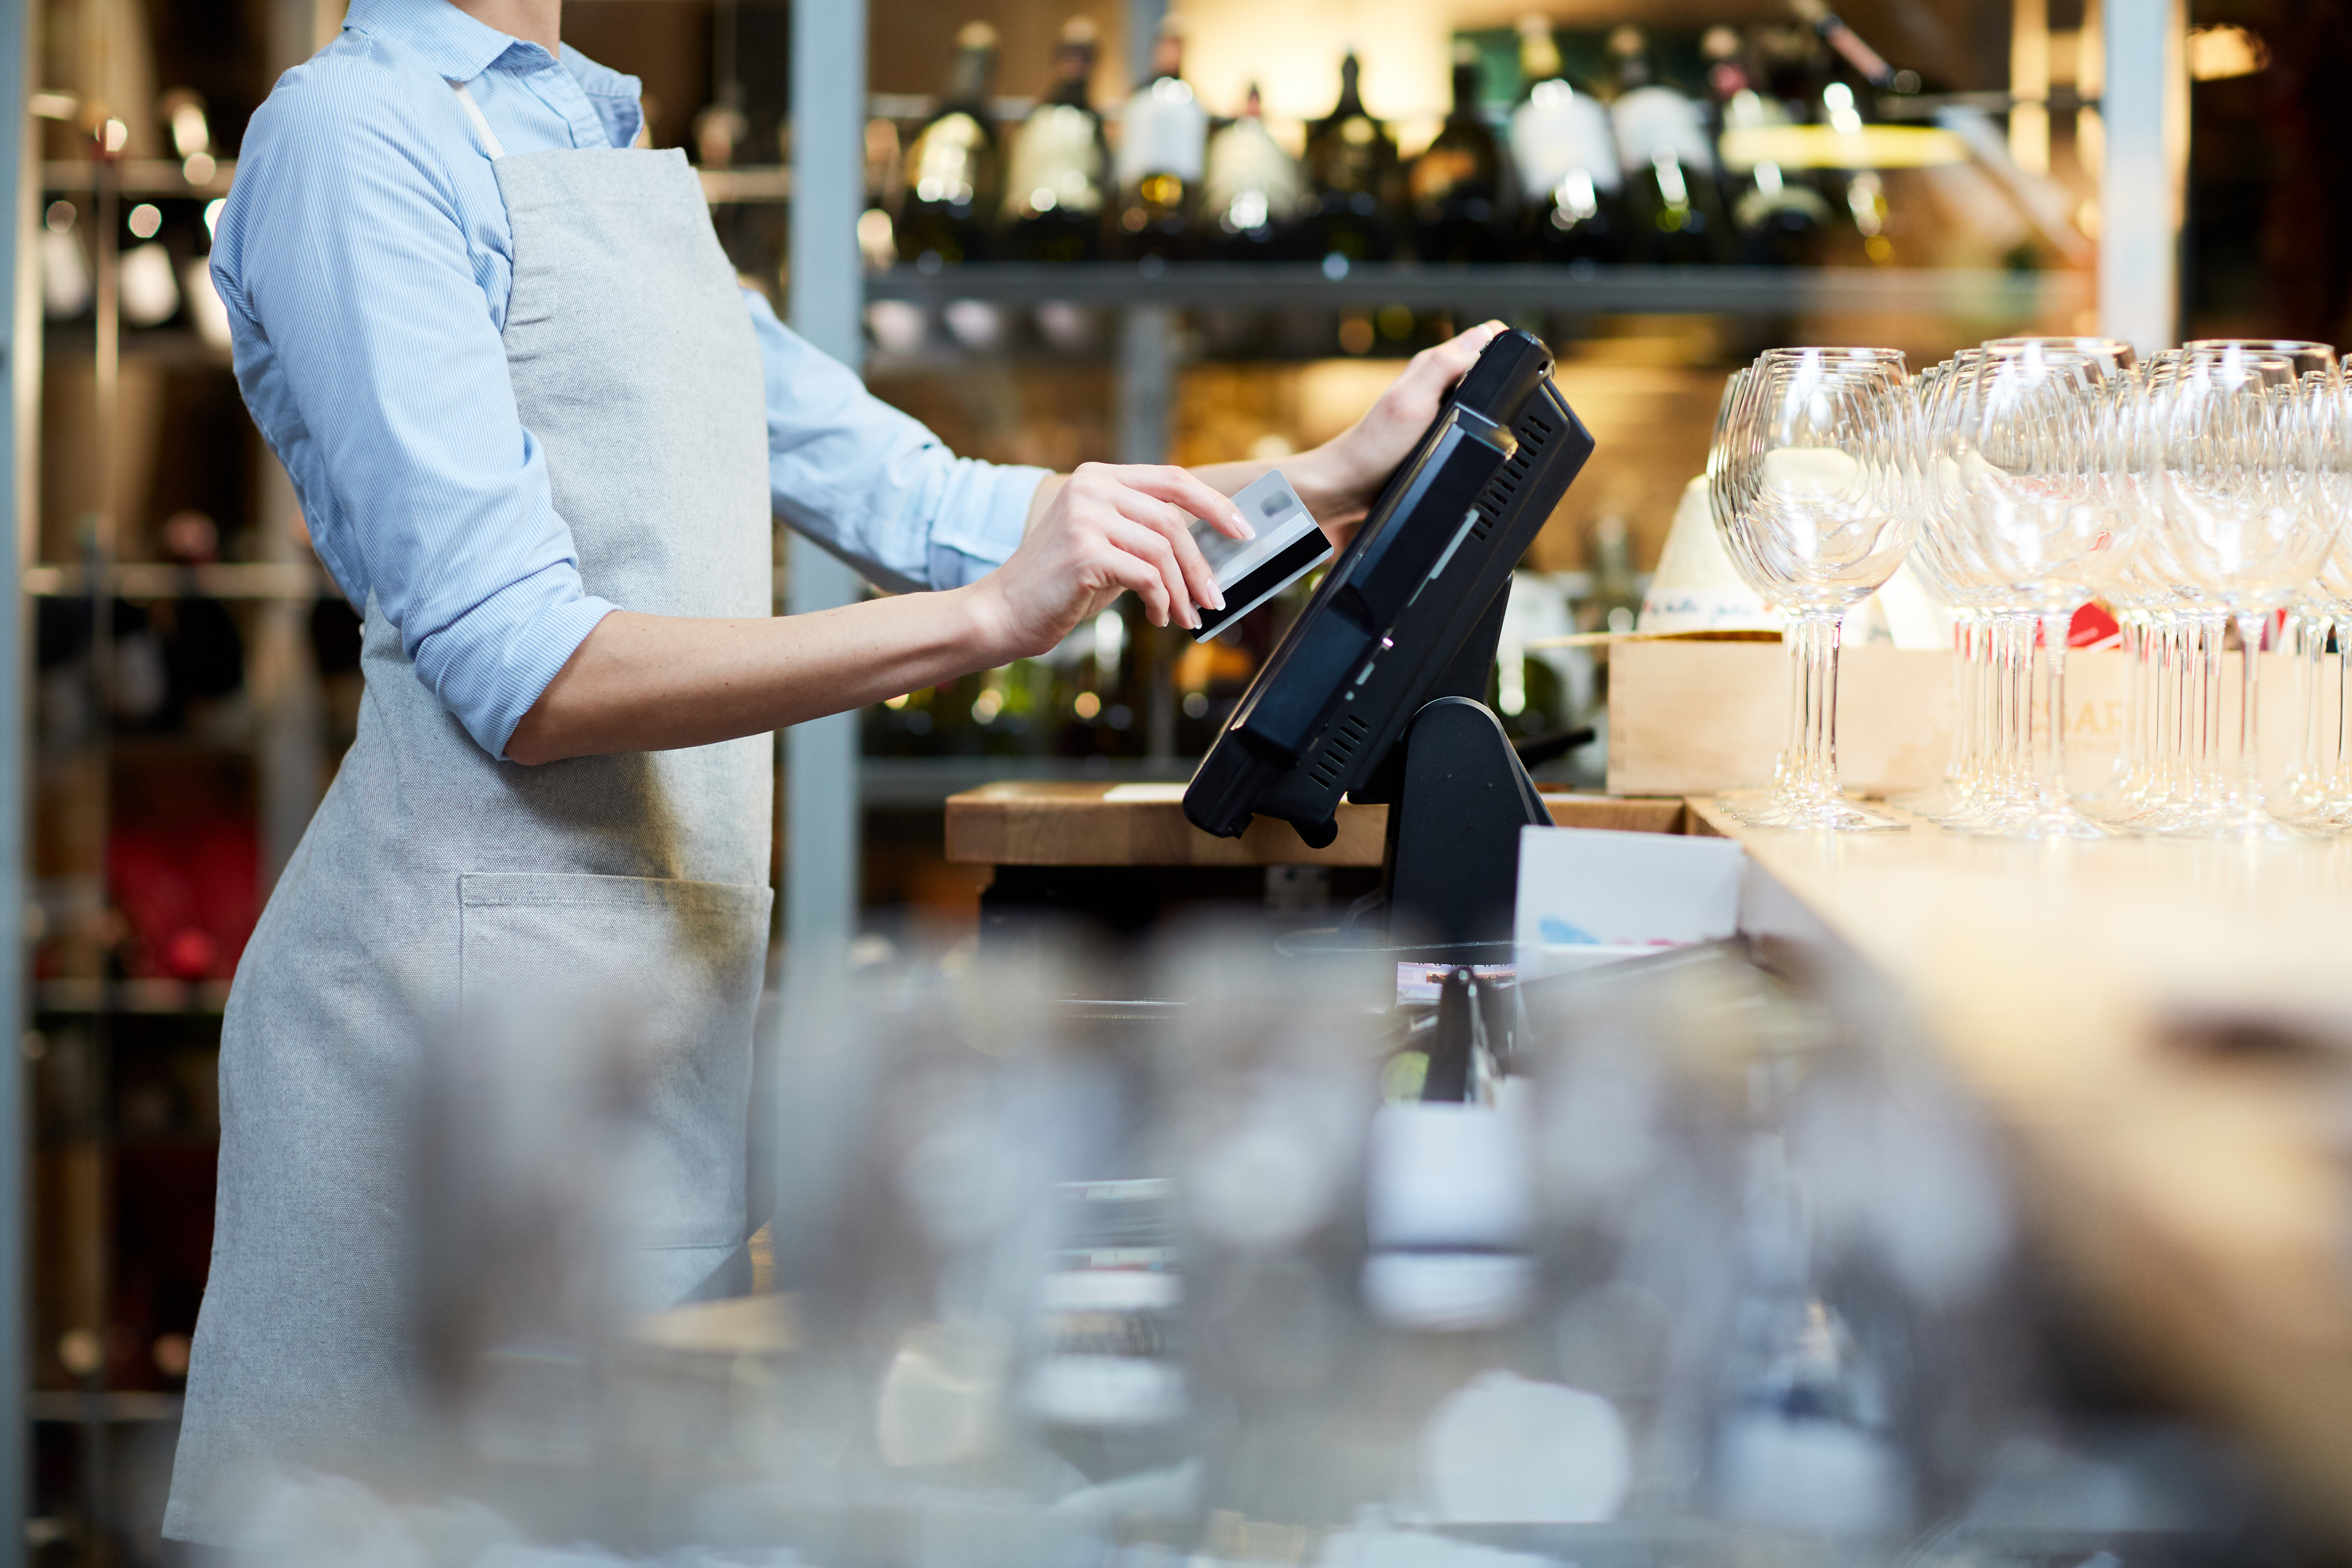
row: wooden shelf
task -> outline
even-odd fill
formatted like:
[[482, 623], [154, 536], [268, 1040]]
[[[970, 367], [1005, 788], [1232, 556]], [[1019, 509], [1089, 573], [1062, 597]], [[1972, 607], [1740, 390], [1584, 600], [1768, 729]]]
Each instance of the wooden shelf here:
[[[114, 597], [131, 599], [161, 599], [191, 595], [219, 599], [310, 600], [336, 591], [322, 571], [309, 563], [215, 563], [193, 567], [169, 563], [121, 563], [108, 570], [108, 584]], [[22, 574], [23, 591], [36, 597], [83, 598], [89, 591], [89, 569], [78, 563], [29, 566]]]
[[[121, 358], [172, 369], [187, 368], [231, 370], [233, 363], [230, 348], [210, 342], [194, 331], [184, 327], [161, 327], [146, 329], [125, 328], [119, 339]], [[80, 322], [52, 323], [44, 328], [42, 351], [46, 359], [53, 361], [89, 360], [96, 353], [95, 331], [85, 321]]]
[[159, 1016], [216, 1016], [224, 1012], [229, 988], [228, 981], [185, 982], [165, 979], [141, 979], [107, 983], [92, 980], [54, 979], [35, 983], [33, 1001], [35, 1014], [59, 1015], [131, 1014]]
[[2021, 321], [2084, 308], [2093, 297], [2090, 274], [2067, 271], [2023, 273], [1988, 269], [1664, 268], [1513, 265], [1451, 268], [1388, 263], [1328, 268], [1317, 263], [1153, 262], [1059, 265], [984, 262], [935, 268], [898, 267], [866, 277], [866, 298], [937, 307], [965, 299], [1018, 306], [1055, 302], [1111, 307], [1141, 305], [1252, 310], [1373, 309], [1391, 304], [1472, 314], [1566, 313], [1714, 314], [1762, 317], [1828, 312], [1958, 314], [1984, 323]]
[[[235, 160], [215, 160], [212, 179], [200, 184], [189, 182], [179, 161], [160, 159], [123, 159], [113, 164], [115, 188], [125, 196], [206, 197], [226, 196], [233, 182], [236, 167]], [[40, 166], [40, 190], [53, 194], [95, 193], [101, 166], [96, 160], [45, 161]]]
[[[1192, 826], [1181, 814], [1180, 782], [1143, 798], [1137, 789], [1113, 799], [1114, 784], [1015, 780], [996, 783], [950, 797], [947, 802], [946, 858], [952, 863], [1029, 866], [1376, 866], [1381, 863], [1388, 807], [1344, 803], [1338, 813], [1339, 837], [1324, 849], [1310, 848], [1286, 822], [1257, 817], [1240, 839], [1217, 838]], [[1557, 826], [1675, 833], [1685, 831], [1685, 809], [1680, 799], [1609, 797], [1562, 793], [1543, 796]]]

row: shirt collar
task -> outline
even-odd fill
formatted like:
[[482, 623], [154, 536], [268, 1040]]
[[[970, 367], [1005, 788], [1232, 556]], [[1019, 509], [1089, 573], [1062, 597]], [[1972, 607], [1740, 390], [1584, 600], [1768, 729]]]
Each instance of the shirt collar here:
[[[549, 59], [544, 50], [491, 27], [444, 0], [351, 0], [344, 28], [383, 37], [400, 45], [446, 80], [463, 82], [473, 79], [513, 51], [517, 52], [509, 63], [520, 68]], [[568, 45], [562, 45], [562, 62], [584, 92], [593, 97], [624, 100], [633, 107], [643, 95], [640, 79], [598, 64]]]
[[471, 81], [510, 50], [521, 50], [531, 59], [545, 60], [545, 50], [487, 26], [445, 0], [352, 0], [344, 23], [345, 29], [377, 36], [398, 45], [446, 81]]
[[592, 96], [624, 99], [635, 105], [643, 96], [641, 79], [612, 69], [591, 59], [568, 44], [562, 44], [562, 61], [578, 82], [584, 92]]

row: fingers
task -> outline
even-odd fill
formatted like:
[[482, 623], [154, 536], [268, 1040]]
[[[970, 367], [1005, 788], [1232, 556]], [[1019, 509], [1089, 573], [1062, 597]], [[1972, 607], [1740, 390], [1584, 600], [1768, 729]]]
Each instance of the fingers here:
[[1116, 468], [1089, 464], [1080, 469], [1067, 493], [1073, 506], [1114, 545], [1145, 559], [1167, 584], [1169, 613], [1177, 623], [1197, 626], [1193, 605], [1223, 608], [1223, 600], [1212, 568], [1202, 555], [1190, 526], [1192, 516], [1181, 501], [1192, 500], [1219, 521], [1233, 520], [1241, 538], [1251, 535], [1230, 501], [1183, 469], [1160, 466]]
[[[1145, 563], [1158, 577], [1164, 606], [1158, 625], [1178, 624], [1189, 628], [1197, 628], [1196, 595], [1177, 556], [1174, 546], [1164, 533], [1147, 524], [1122, 516], [1106, 525], [1106, 537], [1122, 551]], [[1214, 593], [1213, 579], [1208, 591]]]
[[1158, 500], [1139, 489], [1123, 486], [1112, 499], [1121, 516], [1150, 530], [1167, 542], [1186, 588], [1190, 604], [1223, 609], [1224, 603], [1213, 569], [1206, 561], [1190, 526], [1191, 517], [1179, 505]]
[[1507, 328], [1500, 321], [1489, 321], [1455, 335], [1445, 342], [1425, 351], [1416, 359], [1427, 362], [1429, 370], [1442, 377], [1442, 389], [1450, 387], [1466, 373], [1489, 343]]
[[1187, 469], [1171, 465], [1132, 465], [1109, 470], [1123, 485], [1179, 507], [1189, 516], [1202, 518], [1233, 539], [1246, 540], [1255, 537], [1253, 528], [1230, 499], [1213, 489]]
[[[1133, 592], [1143, 604], [1148, 620], [1154, 626], [1170, 625], [1171, 595], [1170, 577], [1141, 554], [1124, 547], [1114, 538], [1100, 551], [1095, 563], [1097, 570], [1116, 589]], [[1120, 523], [1120, 527], [1145, 532], [1136, 525]]]

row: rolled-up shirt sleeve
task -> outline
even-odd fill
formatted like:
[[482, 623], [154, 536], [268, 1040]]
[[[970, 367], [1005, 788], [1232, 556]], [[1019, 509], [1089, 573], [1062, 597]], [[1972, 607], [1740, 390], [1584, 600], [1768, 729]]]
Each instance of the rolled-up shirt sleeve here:
[[772, 499], [777, 514], [880, 586], [895, 592], [959, 587], [1004, 563], [1020, 542], [1033, 495], [1048, 470], [958, 458], [919, 421], [876, 398], [851, 371], [782, 324], [763, 297], [745, 291], [765, 369]]
[[364, 62], [320, 57], [288, 80], [254, 117], [215, 247], [214, 271], [226, 303], [255, 328], [239, 335], [236, 372], [249, 405], [295, 482], [315, 549], [348, 595], [375, 603], [426, 685], [485, 750], [500, 758], [512, 730], [593, 626], [616, 606], [584, 591], [572, 531], [554, 508], [542, 450], [520, 419], [500, 337], [478, 267], [505, 268], [505, 257], [472, 259], [454, 188], [414, 118], [425, 111]]

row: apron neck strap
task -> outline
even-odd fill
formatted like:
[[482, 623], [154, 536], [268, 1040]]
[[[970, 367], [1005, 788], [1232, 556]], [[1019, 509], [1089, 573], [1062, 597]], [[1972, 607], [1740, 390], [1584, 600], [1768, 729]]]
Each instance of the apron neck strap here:
[[450, 81], [449, 84], [476, 131], [487, 155], [494, 160], [505, 157], [504, 149], [467, 87], [463, 81]]

